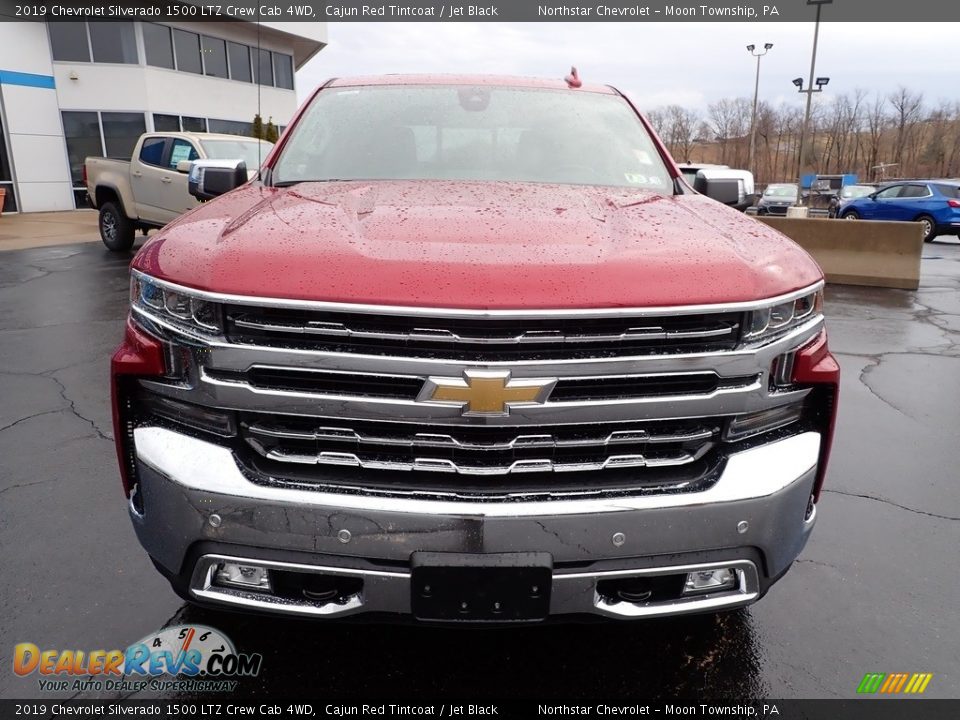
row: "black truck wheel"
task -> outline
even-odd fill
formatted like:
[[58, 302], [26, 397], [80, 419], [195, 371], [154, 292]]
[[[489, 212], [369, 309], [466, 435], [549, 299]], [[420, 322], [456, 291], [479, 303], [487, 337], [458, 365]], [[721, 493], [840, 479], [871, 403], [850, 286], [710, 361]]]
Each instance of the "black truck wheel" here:
[[99, 231], [104, 245], [113, 252], [125, 252], [130, 250], [133, 245], [135, 237], [135, 228], [133, 222], [127, 218], [120, 207], [114, 202], [106, 202], [101, 206], [99, 214]]

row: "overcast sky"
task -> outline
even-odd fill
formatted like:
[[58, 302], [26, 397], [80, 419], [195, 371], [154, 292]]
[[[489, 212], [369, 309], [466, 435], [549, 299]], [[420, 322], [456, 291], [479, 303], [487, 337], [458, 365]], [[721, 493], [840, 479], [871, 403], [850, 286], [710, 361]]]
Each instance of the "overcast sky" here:
[[[327, 77], [404, 72], [476, 72], [562, 77], [574, 63], [583, 79], [612, 84], [634, 96], [643, 109], [674, 103], [705, 110], [709, 103], [724, 97], [753, 96], [755, 63], [744, 46], [771, 42], [775, 46], [761, 61], [760, 98], [774, 103], [802, 101], [790, 80], [808, 74], [814, 27], [811, 23], [329, 23], [329, 44], [297, 74], [301, 99]], [[922, 92], [931, 105], [942, 99], [960, 100], [957, 48], [960, 23], [825, 23], [821, 24], [816, 74], [832, 79], [823, 98], [858, 88], [889, 93], [901, 85]]]

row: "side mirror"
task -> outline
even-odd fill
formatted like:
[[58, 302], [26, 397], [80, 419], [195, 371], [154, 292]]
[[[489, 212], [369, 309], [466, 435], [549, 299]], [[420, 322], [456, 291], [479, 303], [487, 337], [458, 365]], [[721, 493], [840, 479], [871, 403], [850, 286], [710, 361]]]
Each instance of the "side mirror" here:
[[190, 194], [202, 202], [209, 200], [224, 194], [246, 183], [248, 179], [246, 164], [244, 160], [198, 160], [192, 162], [188, 178], [188, 190]]
[[176, 165], [176, 172], [186, 174], [190, 172], [192, 166], [194, 161], [186, 160], [180, 160]]
[[739, 182], [735, 179], [706, 179], [701, 176], [696, 179], [695, 189], [712, 199], [727, 205], [737, 205], [740, 201], [740, 193]]

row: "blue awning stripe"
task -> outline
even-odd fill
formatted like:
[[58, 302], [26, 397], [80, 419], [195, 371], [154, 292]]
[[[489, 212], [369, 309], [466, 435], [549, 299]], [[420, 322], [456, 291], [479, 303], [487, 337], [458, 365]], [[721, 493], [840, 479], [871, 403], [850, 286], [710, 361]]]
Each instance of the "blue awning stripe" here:
[[4, 70], [0, 70], [0, 84], [14, 85], [47, 89], [55, 89], [55, 80], [53, 76], [12, 71]]

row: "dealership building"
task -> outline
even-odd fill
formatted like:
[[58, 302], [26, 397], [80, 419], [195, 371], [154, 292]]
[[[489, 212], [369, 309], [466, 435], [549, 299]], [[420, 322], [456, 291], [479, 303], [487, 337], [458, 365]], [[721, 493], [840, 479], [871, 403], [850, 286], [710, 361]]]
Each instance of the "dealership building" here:
[[282, 128], [296, 111], [295, 72], [327, 44], [325, 22], [204, 22], [162, 23], [134, 22], [11, 22], [0, 17], [0, 189], [5, 190], [4, 212], [63, 211], [84, 205], [83, 158], [93, 155], [129, 158], [138, 137], [144, 132], [181, 130], [249, 134], [258, 109], [265, 124], [269, 119]]

